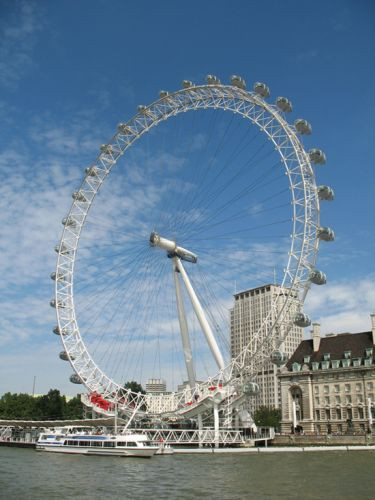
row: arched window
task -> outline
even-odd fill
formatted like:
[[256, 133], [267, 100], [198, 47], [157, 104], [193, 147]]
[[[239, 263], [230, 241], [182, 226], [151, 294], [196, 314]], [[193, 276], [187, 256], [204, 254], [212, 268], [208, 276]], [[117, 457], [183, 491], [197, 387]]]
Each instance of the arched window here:
[[303, 409], [302, 396], [302, 392], [301, 388], [297, 386], [293, 386], [290, 390], [292, 401], [294, 401], [296, 406], [296, 415], [297, 421], [299, 421], [303, 420]]

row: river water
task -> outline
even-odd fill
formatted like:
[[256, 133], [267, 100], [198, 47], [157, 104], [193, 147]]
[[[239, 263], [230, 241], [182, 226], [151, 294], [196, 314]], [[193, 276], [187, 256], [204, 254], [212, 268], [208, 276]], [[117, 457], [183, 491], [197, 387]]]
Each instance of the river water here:
[[149, 459], [68, 455], [39, 452], [34, 450], [0, 447], [0, 499], [127, 499], [132, 500], [143, 499], [214, 499], [227, 500], [258, 499], [371, 499], [375, 498], [375, 451], [292, 453], [267, 453], [262, 454], [186, 455], [160, 456]]

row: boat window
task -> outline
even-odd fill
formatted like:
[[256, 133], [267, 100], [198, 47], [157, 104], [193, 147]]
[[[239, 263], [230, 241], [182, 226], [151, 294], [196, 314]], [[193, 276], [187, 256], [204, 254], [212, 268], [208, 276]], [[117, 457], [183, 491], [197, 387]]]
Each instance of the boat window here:
[[102, 442], [100, 441], [92, 441], [91, 444], [91, 446], [100, 447], [102, 447]]
[[90, 442], [88, 441], [79, 441], [79, 445], [82, 446], [89, 446], [90, 444]]
[[130, 446], [137, 446], [137, 443], [135, 442], [128, 442], [127, 445]]
[[115, 443], [110, 441], [105, 441], [104, 443], [104, 447], [114, 447], [115, 445]]

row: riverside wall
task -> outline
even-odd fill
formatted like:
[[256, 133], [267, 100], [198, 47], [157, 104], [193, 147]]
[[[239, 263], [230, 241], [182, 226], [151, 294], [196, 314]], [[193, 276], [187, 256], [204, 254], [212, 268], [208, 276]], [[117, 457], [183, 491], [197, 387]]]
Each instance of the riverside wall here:
[[317, 446], [364, 445], [375, 445], [375, 435], [369, 434], [365, 434], [361, 435], [278, 435], [268, 444], [271, 446], [298, 446], [302, 447], [307, 446]]

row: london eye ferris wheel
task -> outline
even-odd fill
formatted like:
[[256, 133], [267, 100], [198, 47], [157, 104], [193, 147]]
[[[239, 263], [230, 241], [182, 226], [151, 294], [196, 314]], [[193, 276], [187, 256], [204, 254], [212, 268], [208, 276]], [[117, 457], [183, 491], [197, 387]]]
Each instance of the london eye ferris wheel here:
[[[205, 85], [184, 81], [181, 89], [174, 92], [161, 91], [159, 99], [147, 106], [138, 106], [138, 112], [129, 121], [119, 124], [113, 137], [101, 147], [96, 160], [86, 168], [81, 185], [74, 193], [70, 212], [64, 217], [61, 241], [56, 247], [57, 265], [51, 276], [55, 283], [55, 295], [50, 304], [56, 308], [57, 324], [53, 331], [59, 335], [64, 347], [59, 358], [69, 361], [74, 371], [70, 381], [84, 384], [88, 390], [122, 407], [124, 412], [136, 411], [176, 416], [193, 415], [210, 402], [237, 401], [256, 390], [255, 378], [260, 369], [271, 360], [279, 365], [286, 361], [279, 349], [293, 324], [308, 326], [310, 321], [302, 306], [311, 284], [325, 284], [325, 274], [316, 267], [319, 242], [334, 240], [333, 230], [320, 224], [320, 201], [334, 199], [331, 187], [316, 185], [314, 166], [325, 164], [325, 154], [318, 148], [305, 149], [300, 136], [311, 134], [311, 126], [306, 120], [297, 118], [292, 125], [286, 118], [293, 106], [286, 97], [277, 97], [274, 105], [270, 101], [270, 89], [258, 81], [249, 92], [242, 77], [232, 76], [229, 84], [222, 84], [217, 77], [208, 74]], [[231, 355], [229, 339], [229, 311], [232, 305], [234, 287], [244, 289], [267, 282], [279, 282], [281, 292], [247, 344], [243, 344], [239, 354]], [[142, 383], [150, 378], [166, 379], [172, 391], [163, 396], [168, 403], [157, 408], [142, 394], [132, 392], [125, 382], [135, 379]], [[290, 308], [297, 296], [301, 309], [291, 317]]]

